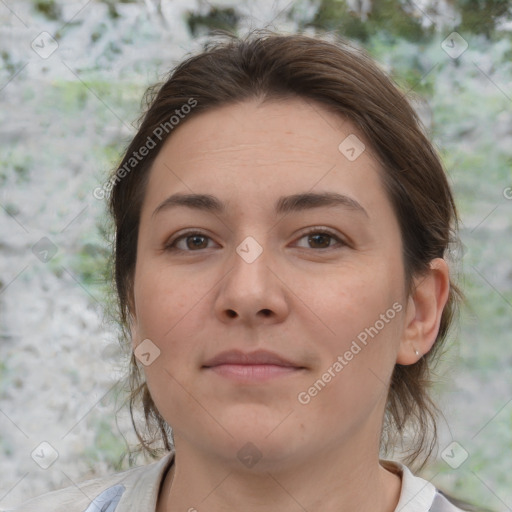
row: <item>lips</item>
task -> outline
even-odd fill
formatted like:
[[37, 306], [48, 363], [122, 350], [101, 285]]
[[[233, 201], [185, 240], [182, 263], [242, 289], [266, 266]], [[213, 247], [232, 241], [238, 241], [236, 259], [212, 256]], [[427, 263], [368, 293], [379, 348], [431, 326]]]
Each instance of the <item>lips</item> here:
[[239, 350], [228, 350], [220, 353], [214, 357], [206, 361], [203, 366], [207, 368], [225, 365], [271, 365], [283, 367], [298, 368], [305, 368], [291, 360], [285, 358], [275, 353], [263, 350], [259, 350], [251, 353], [246, 353]]
[[272, 352], [261, 350], [250, 353], [246, 353], [239, 350], [229, 350], [221, 353], [206, 361], [203, 367], [206, 372], [220, 377], [238, 385], [260, 385], [266, 383], [281, 381], [284, 377], [301, 375], [306, 368], [291, 360]]

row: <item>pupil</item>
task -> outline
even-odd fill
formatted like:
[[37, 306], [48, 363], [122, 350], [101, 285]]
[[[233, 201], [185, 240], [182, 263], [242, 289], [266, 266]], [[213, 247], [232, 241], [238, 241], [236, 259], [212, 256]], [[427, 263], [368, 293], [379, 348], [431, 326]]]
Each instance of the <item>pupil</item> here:
[[[197, 243], [196, 243], [197, 241], [203, 239], [203, 241], [205, 237], [200, 235], [196, 235], [189, 238], [189, 240], [191, 239], [193, 240], [192, 245], [193, 247], [197, 248], [201, 246], [202, 245], [201, 242]], [[203, 243], [204, 245], [204, 242]]]
[[[329, 235], [325, 235], [319, 234], [321, 235], [313, 235], [309, 237], [310, 244], [311, 242], [311, 241], [316, 239], [318, 240], [320, 237], [320, 245], [326, 246], [325, 245], [329, 246]], [[321, 242], [323, 238], [327, 243], [328, 244], [322, 244]], [[313, 245], [315, 242], [313, 241]]]

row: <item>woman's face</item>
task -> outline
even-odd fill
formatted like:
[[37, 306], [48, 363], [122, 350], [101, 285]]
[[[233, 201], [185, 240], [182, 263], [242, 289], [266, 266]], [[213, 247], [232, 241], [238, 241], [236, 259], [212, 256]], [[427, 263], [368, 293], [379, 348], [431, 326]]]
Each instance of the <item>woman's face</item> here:
[[[350, 446], [359, 453], [377, 447], [389, 383], [407, 320], [401, 238], [398, 223], [379, 178], [379, 167], [354, 126], [315, 104], [296, 99], [276, 102], [249, 101], [199, 114], [178, 126], [162, 148], [152, 168], [141, 213], [134, 286], [133, 341], [139, 355], [143, 364], [150, 392], [159, 411], [173, 429], [177, 450], [180, 445], [237, 463], [248, 456], [263, 457], [256, 467], [269, 468], [278, 461], [289, 461]], [[215, 364], [208, 361], [227, 350], [248, 354], [261, 350], [275, 353], [293, 366], [265, 365]], [[183, 201], [189, 195], [208, 195], [208, 200]], [[180, 203], [169, 199], [177, 194], [182, 198]]]

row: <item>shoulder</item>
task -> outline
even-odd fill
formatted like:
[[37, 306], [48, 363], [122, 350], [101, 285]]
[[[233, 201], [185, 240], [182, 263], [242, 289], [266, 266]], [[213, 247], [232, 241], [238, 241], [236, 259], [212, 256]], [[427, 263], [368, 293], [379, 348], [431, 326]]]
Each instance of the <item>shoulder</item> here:
[[436, 493], [435, 498], [432, 504], [432, 506], [429, 512], [464, 512], [468, 509], [462, 509], [457, 506], [451, 501], [441, 492], [438, 490]]
[[118, 512], [137, 509], [150, 511], [152, 506], [156, 506], [156, 500], [162, 478], [174, 458], [172, 452], [158, 462], [134, 468], [109, 476], [86, 481], [82, 483], [59, 490], [51, 492], [30, 500], [13, 509], [0, 509], [0, 512], [95, 512], [101, 511], [110, 512]]
[[402, 480], [402, 485], [400, 497], [395, 512], [465, 512], [466, 509], [460, 508], [440, 491], [430, 482], [420, 477], [416, 476], [404, 465], [397, 462], [389, 461], [381, 461], [381, 465], [388, 470], [400, 475]]
[[490, 512], [490, 510], [479, 507], [454, 497], [450, 496], [442, 491], [437, 490], [437, 495], [432, 507], [431, 512], [456, 512], [460, 511], [465, 512]]

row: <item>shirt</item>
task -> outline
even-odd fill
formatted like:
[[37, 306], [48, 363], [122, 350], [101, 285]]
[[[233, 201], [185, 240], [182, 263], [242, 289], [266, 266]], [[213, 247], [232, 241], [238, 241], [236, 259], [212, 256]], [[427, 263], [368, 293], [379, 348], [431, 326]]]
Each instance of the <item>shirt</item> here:
[[[81, 484], [48, 493], [28, 501], [14, 509], [0, 509], [0, 512], [125, 512], [143, 511], [148, 512], [155, 511], [160, 488], [166, 473], [173, 463], [175, 451], [171, 451], [158, 462], [130, 469], [110, 476], [87, 481]], [[402, 480], [401, 494], [395, 512], [458, 512], [462, 510], [451, 503], [429, 482], [414, 475], [405, 465], [390, 461], [381, 461], [382, 465], [387, 469], [400, 475]]]

